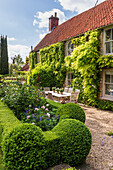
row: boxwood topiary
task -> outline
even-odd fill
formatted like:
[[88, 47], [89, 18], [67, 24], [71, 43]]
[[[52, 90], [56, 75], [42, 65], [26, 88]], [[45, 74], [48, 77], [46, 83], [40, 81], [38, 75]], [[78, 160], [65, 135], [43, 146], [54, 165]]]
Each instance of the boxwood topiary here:
[[5, 166], [6, 164], [7, 169], [14, 169], [18, 170], [25, 169], [40, 169], [40, 170], [44, 169], [45, 166], [46, 168], [45, 155], [45, 142], [42, 130], [38, 127], [35, 126], [31, 124], [23, 124], [19, 125], [14, 128], [7, 134], [5, 136], [3, 139], [3, 144], [2, 144], [4, 156]]
[[83, 123], [78, 120], [74, 119], [64, 119], [55, 126], [52, 130], [52, 132], [54, 132], [58, 135], [60, 136], [60, 140], [58, 148], [59, 150], [61, 162], [69, 164], [70, 166], [74, 166], [76, 165], [84, 162], [89, 152], [91, 147], [92, 139], [91, 134], [88, 128]]
[[83, 109], [77, 104], [73, 103], [68, 103], [64, 105], [63, 105], [59, 108], [58, 109], [56, 113], [58, 115], [60, 115], [60, 119], [69, 118], [80, 120], [81, 122], [85, 123], [85, 113]]

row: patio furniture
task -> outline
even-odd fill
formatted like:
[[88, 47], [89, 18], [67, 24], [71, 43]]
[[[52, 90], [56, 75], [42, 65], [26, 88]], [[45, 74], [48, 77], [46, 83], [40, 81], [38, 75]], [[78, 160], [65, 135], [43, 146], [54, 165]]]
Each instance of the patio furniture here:
[[66, 86], [64, 89], [64, 92], [68, 92], [68, 88]]
[[79, 89], [76, 89], [74, 93], [71, 93], [70, 101], [74, 101], [78, 102], [78, 99], [80, 91]]
[[54, 100], [53, 99], [53, 97], [51, 92], [48, 92], [48, 99]]
[[50, 92], [50, 87], [44, 87], [44, 90], [45, 94], [48, 94], [49, 90]]

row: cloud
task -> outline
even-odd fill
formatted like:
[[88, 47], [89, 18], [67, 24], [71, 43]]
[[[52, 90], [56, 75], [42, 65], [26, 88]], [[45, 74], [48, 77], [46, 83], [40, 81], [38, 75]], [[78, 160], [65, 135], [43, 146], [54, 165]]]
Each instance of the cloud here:
[[23, 45], [8, 45], [8, 49], [9, 63], [13, 62], [11, 61], [11, 57], [14, 57], [16, 55], [20, 54], [20, 55], [23, 59], [24, 62], [27, 55], [28, 57], [29, 55], [29, 53], [31, 49], [30, 48], [30, 47]]
[[[94, 6], [96, 2], [95, 0], [78, 0], [80, 1], [76, 0], [56, 0], [60, 2], [60, 5], [64, 8], [62, 9], [68, 10], [74, 12], [75, 11], [79, 13], [80, 13]], [[100, 0], [98, 3], [98, 4], [104, 1], [106, 0]], [[57, 1], [55, 0], [54, 0], [55, 2]]]
[[39, 28], [48, 28], [49, 26], [49, 16], [50, 18], [52, 14], [53, 16], [56, 11], [57, 13], [58, 18], [59, 16], [59, 24], [63, 23], [66, 19], [65, 14], [64, 16], [64, 12], [63, 12], [58, 9], [52, 9], [54, 10], [43, 12], [45, 13], [41, 12], [37, 12], [35, 16], [34, 17], [38, 19], [36, 20], [35, 18], [36, 21], [34, 22], [37, 22]]
[[42, 33], [44, 34], [40, 34], [40, 39], [44, 38], [44, 36], [48, 33]]
[[7, 40], [10, 41], [14, 41], [17, 40], [13, 37], [9, 38], [8, 36]]
[[35, 19], [34, 18], [33, 25], [34, 27], [37, 23], [38, 25], [38, 21]]

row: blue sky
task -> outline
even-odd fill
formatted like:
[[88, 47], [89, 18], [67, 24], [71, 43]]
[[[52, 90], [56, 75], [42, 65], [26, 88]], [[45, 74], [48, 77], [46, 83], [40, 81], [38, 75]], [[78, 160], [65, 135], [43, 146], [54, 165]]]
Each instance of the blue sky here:
[[[0, 34], [3, 35], [7, 35], [8, 39], [8, 50], [9, 62], [11, 62], [10, 58], [14, 56], [15, 55], [20, 54], [24, 60], [26, 56], [28, 56], [32, 45], [34, 48], [38, 43], [44, 36], [46, 34], [50, 31], [48, 31], [49, 20], [48, 18], [56, 12], [59, 18], [59, 24], [84, 11], [94, 6], [96, 0], [0, 0]], [[98, 4], [104, 1], [105, 0], [99, 0]]]

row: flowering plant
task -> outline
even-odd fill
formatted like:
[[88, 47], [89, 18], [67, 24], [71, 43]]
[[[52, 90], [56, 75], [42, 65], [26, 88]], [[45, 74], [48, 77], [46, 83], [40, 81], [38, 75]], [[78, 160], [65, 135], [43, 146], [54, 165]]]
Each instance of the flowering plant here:
[[58, 122], [60, 117], [59, 116], [55, 116], [55, 113], [54, 112], [49, 110], [48, 108], [49, 104], [48, 105], [47, 103], [45, 107], [44, 105], [40, 107], [41, 106], [30, 108], [24, 113], [25, 117], [23, 120], [25, 121], [23, 122], [32, 123], [33, 125], [40, 126], [38, 127], [42, 128], [43, 131], [47, 131], [52, 129]]

